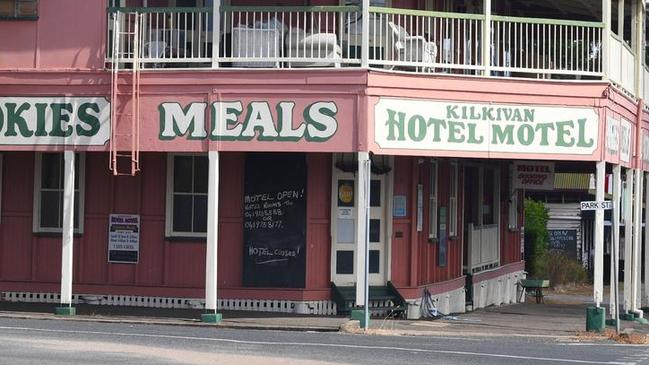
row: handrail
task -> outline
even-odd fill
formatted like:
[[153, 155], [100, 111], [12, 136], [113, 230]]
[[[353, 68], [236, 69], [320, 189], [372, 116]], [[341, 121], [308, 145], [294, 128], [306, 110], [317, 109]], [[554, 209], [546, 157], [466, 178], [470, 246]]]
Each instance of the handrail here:
[[262, 12], [355, 12], [361, 10], [359, 6], [350, 5], [352, 6], [247, 6], [225, 5], [221, 5], [221, 11]]
[[370, 6], [369, 11], [372, 13], [390, 14], [397, 15], [409, 15], [418, 16], [437, 17], [453, 19], [461, 19], [484, 20], [485, 16], [481, 14], [466, 14], [434, 11], [418, 10], [411, 9], [391, 8], [380, 7]]
[[579, 26], [583, 27], [604, 28], [604, 23], [600, 22], [581, 21], [571, 20], [565, 20], [542, 18], [514, 17], [508, 16], [504, 16], [492, 15], [492, 21], [503, 21], [519, 23], [540, 24], [556, 25]]
[[109, 13], [115, 13], [119, 12], [126, 13], [132, 12], [145, 13], [174, 13], [178, 12], [187, 13], [193, 13], [212, 12], [212, 7], [109, 7], [107, 9]]

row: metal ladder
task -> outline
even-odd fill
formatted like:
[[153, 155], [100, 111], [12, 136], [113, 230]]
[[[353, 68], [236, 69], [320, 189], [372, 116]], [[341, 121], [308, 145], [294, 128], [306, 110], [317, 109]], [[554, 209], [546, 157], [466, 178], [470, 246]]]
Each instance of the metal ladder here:
[[[111, 60], [111, 137], [109, 143], [110, 154], [109, 159], [109, 168], [115, 176], [124, 175], [134, 176], [140, 169], [139, 165], [140, 99], [140, 68], [141, 36], [139, 29], [141, 14], [137, 13], [126, 14], [117, 10], [113, 15], [112, 49]], [[132, 68], [130, 72], [130, 91], [120, 92], [119, 80], [127, 80], [129, 75], [119, 76], [123, 72], [120, 67], [126, 68], [125, 60], [131, 57]], [[131, 106], [129, 113], [120, 109], [120, 96], [130, 96]], [[117, 126], [118, 120], [130, 120], [130, 133], [126, 133], [123, 127], [118, 134]], [[118, 138], [124, 140], [130, 139], [130, 151], [120, 150], [120, 144]], [[120, 168], [122, 164], [130, 161], [130, 169]]]

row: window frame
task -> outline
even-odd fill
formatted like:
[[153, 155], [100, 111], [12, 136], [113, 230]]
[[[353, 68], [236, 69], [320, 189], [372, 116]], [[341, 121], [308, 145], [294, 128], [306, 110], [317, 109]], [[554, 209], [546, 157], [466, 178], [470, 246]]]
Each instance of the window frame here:
[[438, 207], [439, 203], [438, 199], [439, 183], [439, 162], [435, 159], [431, 159], [430, 162], [429, 185], [429, 197], [428, 201], [429, 215], [429, 230], [428, 237], [432, 240], [437, 240], [439, 236], [438, 231]]
[[[39, 20], [39, 10], [40, 0], [12, 0], [14, 7], [14, 15], [0, 15], [0, 20]], [[35, 14], [27, 15], [18, 15], [18, 11], [20, 8], [20, 3], [33, 3], [35, 7]]]
[[451, 161], [449, 168], [449, 213], [448, 217], [449, 221], [448, 228], [449, 226], [448, 233], [449, 237], [458, 237], [458, 212], [459, 190], [459, 163], [456, 161]]
[[[207, 154], [199, 153], [167, 153], [167, 166], [166, 189], [166, 193], [165, 234], [166, 238], [180, 238], [203, 239], [207, 239], [207, 226], [206, 228], [206, 232], [195, 232], [173, 231], [174, 190], [174, 173], [175, 169], [174, 160], [175, 156], [203, 156], [208, 158]], [[188, 193], [186, 194], [197, 195], [203, 195], [208, 196], [208, 193], [193, 193]], [[194, 218], [192, 209], [192, 223]], [[209, 177], [209, 166], [208, 168], [208, 179]]]
[[[64, 171], [64, 161], [63, 152], [36, 152], [34, 163], [34, 177], [33, 186], [34, 190], [33, 197], [33, 225], [32, 229], [33, 233], [62, 233], [62, 228], [41, 227], [41, 204], [42, 182], [42, 159], [43, 153], [51, 153], [60, 154], [63, 162], [62, 167]], [[79, 161], [78, 171], [75, 172], [75, 178], [79, 183], [78, 189], [75, 189], [75, 196], [78, 196], [78, 227], [74, 229], [74, 234], [83, 234], [84, 230], [85, 194], [85, 163], [86, 157], [85, 152], [75, 152], [75, 159]], [[63, 187], [60, 191], [64, 191]], [[61, 211], [64, 209], [61, 206]]]

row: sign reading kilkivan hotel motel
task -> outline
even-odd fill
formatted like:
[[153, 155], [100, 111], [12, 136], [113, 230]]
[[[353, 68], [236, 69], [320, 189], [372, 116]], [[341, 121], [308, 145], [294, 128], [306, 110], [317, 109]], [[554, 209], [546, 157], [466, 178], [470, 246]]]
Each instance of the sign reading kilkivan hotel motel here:
[[599, 121], [597, 112], [591, 108], [535, 106], [527, 106], [495, 104], [464, 103], [388, 98], [381, 98], [375, 108], [374, 136], [376, 144], [383, 149], [429, 150], [481, 152], [524, 154], [553, 154], [592, 155], [597, 148], [598, 141]]

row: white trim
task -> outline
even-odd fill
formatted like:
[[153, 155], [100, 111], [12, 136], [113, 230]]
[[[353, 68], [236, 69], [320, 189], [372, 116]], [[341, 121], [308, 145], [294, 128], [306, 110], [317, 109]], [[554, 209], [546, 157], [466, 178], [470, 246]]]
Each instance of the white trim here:
[[[32, 233], [62, 233], [62, 228], [40, 227], [41, 184], [42, 170], [42, 156], [43, 152], [36, 152], [34, 161], [33, 202], [33, 216]], [[79, 223], [78, 228], [73, 229], [75, 234], [83, 234], [85, 217], [84, 213], [85, 201], [85, 163], [86, 157], [84, 152], [77, 152], [79, 160], [79, 170], [75, 175], [79, 182], [78, 192], [74, 193], [79, 195], [78, 204], [78, 219]], [[61, 171], [61, 179], [63, 179], [63, 153], [61, 153], [62, 160]], [[62, 223], [62, 216], [63, 212], [61, 212], [61, 225]], [[60, 190], [63, 192], [63, 186]], [[55, 153], [53, 152], [44, 152], [47, 153]], [[64, 208], [61, 205], [61, 210]]]
[[428, 235], [429, 239], [438, 239], [438, 202], [439, 180], [439, 175], [438, 162], [435, 158], [430, 160], [429, 191], [429, 200], [428, 198], [429, 208], [429, 230]]
[[[208, 159], [207, 154], [195, 153], [167, 153], [167, 160], [166, 194], [165, 231], [165, 237], [176, 237], [199, 238], [207, 238], [207, 232], [179, 232], [173, 231], [173, 198], [174, 192], [173, 193], [174, 160], [174, 156], [204, 156]], [[197, 194], [191, 193], [192, 196]], [[209, 194], [205, 193], [206, 197]]]

